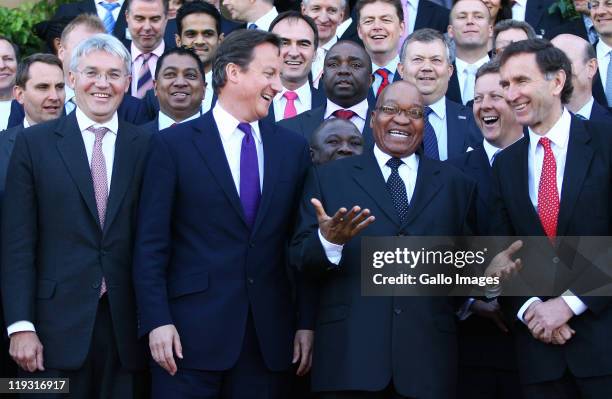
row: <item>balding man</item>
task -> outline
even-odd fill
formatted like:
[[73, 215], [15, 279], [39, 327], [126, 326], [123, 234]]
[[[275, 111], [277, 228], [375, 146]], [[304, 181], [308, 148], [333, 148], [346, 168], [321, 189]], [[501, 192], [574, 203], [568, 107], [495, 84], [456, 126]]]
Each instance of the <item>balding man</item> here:
[[600, 122], [612, 123], [612, 112], [594, 101], [592, 93], [593, 81], [598, 69], [598, 65], [595, 50], [588, 41], [578, 36], [570, 34], [562, 34], [557, 36], [551, 41], [554, 46], [562, 50], [570, 60], [572, 64], [572, 81], [574, 89], [567, 106], [570, 111], [579, 117]]
[[362, 136], [358, 129], [352, 122], [338, 118], [333, 118], [325, 121], [315, 130], [310, 138], [310, 152], [312, 160], [315, 165], [320, 165], [335, 160], [355, 155], [360, 155], [363, 151], [364, 141]]

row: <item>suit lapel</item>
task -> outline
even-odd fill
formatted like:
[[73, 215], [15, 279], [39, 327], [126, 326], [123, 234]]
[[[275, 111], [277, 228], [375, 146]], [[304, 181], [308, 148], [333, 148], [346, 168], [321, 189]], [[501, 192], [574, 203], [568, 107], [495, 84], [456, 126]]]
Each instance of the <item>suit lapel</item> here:
[[[530, 142], [528, 132], [520, 144], [522, 147], [518, 152], [518, 167], [512, 169], [511, 171], [507, 169], [503, 171], [512, 173], [509, 177], [509, 187], [513, 187], [517, 192], [516, 199], [519, 203], [518, 208], [522, 209], [526, 212], [525, 219], [529, 226], [527, 230], [532, 235], [545, 235], [536, 208], [534, 208], [529, 195], [529, 183], [528, 154]], [[527, 127], [523, 130], [527, 131]]]
[[303, 113], [304, 117], [303, 122], [300, 127], [302, 136], [308, 140], [309, 140], [312, 133], [324, 120], [325, 110], [325, 105], [319, 108], [315, 108], [310, 111]]
[[193, 137], [194, 144], [217, 182], [224, 192], [228, 200], [234, 209], [241, 217], [246, 226], [246, 222], [242, 206], [229, 166], [221, 140], [219, 132], [211, 110], [208, 113], [204, 114], [198, 122], [194, 126], [196, 130]]
[[447, 152], [448, 158], [452, 158], [464, 152], [465, 137], [467, 126], [467, 115], [462, 115], [459, 111], [459, 105], [453, 103], [446, 99], [445, 101], [446, 105], [447, 133]]
[[558, 221], [557, 235], [562, 237], [565, 233], [583, 183], [587, 174], [593, 155], [593, 150], [588, 144], [590, 137], [585, 128], [585, 123], [572, 117], [565, 169], [563, 179], [563, 183]]
[[424, 156], [420, 156], [416, 184], [406, 219], [402, 226], [403, 227], [412, 222], [430, 202], [432, 197], [439, 191], [442, 185], [439, 179], [439, 163], [432, 160]]
[[60, 120], [55, 133], [59, 136], [57, 143], [58, 150], [67, 168], [69, 173], [77, 186], [92, 216], [99, 225], [99, 221], [95, 198], [91, 173], [83, 140], [76, 118], [76, 114], [74, 112]]

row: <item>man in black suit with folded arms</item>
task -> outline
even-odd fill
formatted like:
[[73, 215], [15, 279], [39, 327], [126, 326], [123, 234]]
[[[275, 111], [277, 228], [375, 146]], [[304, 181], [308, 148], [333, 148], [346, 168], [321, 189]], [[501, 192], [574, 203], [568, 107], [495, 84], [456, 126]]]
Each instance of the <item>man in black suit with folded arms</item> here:
[[282, 120], [280, 125], [296, 132], [309, 139], [316, 128], [325, 120], [332, 118], [340, 118], [349, 120], [354, 123], [363, 135], [366, 146], [373, 144], [369, 122], [371, 109], [367, 98], [372, 79], [372, 67], [370, 58], [364, 48], [351, 41], [341, 41], [332, 46], [325, 58], [324, 65], [325, 72], [322, 78], [322, 85], [327, 97], [327, 104], [302, 113], [293, 118]]
[[118, 118], [116, 110], [129, 84], [130, 56], [118, 39], [106, 34], [100, 34], [87, 39], [74, 50], [70, 64], [70, 80], [76, 91], [76, 110], [70, 115], [31, 127], [18, 135], [8, 169], [2, 219], [2, 292], [7, 328], [11, 341], [10, 353], [21, 368], [23, 377], [70, 378], [70, 395], [75, 398], [94, 398], [99, 397], [132, 398], [134, 394], [133, 373], [145, 366], [145, 356], [137, 337], [137, 319], [131, 269], [135, 213], [144, 163], [149, 143], [149, 134]]
[[457, 351], [454, 301], [447, 297], [370, 297], [361, 295], [361, 236], [436, 235], [462, 235], [468, 232], [474, 205], [475, 184], [451, 165], [422, 156], [420, 150], [424, 126], [422, 97], [416, 87], [404, 80], [390, 85], [380, 95], [371, 119], [375, 147], [364, 150], [363, 154], [339, 160], [311, 169], [303, 194], [298, 227], [292, 243], [292, 262], [303, 274], [314, 278], [320, 291], [313, 362], [312, 387], [324, 398], [451, 398], [455, 395]]
[[[491, 233], [498, 235], [545, 236], [553, 243], [550, 252], [563, 236], [612, 236], [611, 192], [612, 139], [608, 126], [578, 119], [565, 108], [572, 91], [570, 62], [563, 52], [545, 40], [537, 39], [512, 43], [504, 51], [500, 59], [501, 84], [519, 122], [528, 128], [528, 134], [497, 156], [493, 168]], [[501, 297], [500, 301], [515, 331], [515, 341], [522, 387], [526, 398], [608, 398], [612, 389], [612, 347], [608, 344], [612, 324], [612, 310], [609, 297], [586, 296], [570, 285], [560, 297]], [[530, 264], [528, 259], [523, 259], [523, 268], [546, 268], [554, 271], [558, 258], [551, 254], [550, 264]]]

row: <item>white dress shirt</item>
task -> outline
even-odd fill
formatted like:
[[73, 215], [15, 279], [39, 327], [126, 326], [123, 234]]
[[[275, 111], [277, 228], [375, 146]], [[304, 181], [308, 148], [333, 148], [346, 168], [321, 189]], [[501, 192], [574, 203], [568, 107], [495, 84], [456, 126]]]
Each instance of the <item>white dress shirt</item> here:
[[526, 11], [527, 0], [516, 0], [512, 6], [512, 19], [520, 21], [525, 21]]
[[487, 156], [490, 165], [492, 166], [494, 161], [494, 159], [502, 150], [502, 149], [495, 146], [490, 143], [485, 139], [483, 139], [483, 148]]
[[277, 9], [274, 6], [273, 8], [261, 17], [255, 21], [247, 23], [247, 28], [251, 25], [255, 24], [259, 30], [268, 31], [269, 27], [272, 22], [278, 15]]
[[337, 36], [334, 35], [328, 42], [323, 45], [319, 46], [316, 51], [312, 64], [311, 72], [313, 84], [313, 87], [317, 88], [324, 69], [324, 62], [325, 56], [329, 50], [338, 40]]
[[[408, 26], [405, 26], [405, 29], [407, 29], [408, 34], [412, 33], [414, 30], [417, 14], [419, 4], [419, 0], [409, 0], [407, 1], [408, 13]], [[401, 47], [402, 43], [400, 43]]]
[[[245, 134], [238, 127], [240, 121], [224, 109], [218, 100], [212, 111], [214, 119], [217, 125], [225, 154], [228, 162], [238, 195], [240, 192], [240, 161], [242, 140]], [[264, 168], [264, 159], [263, 144], [259, 127], [258, 120], [250, 124], [255, 141], [258, 160], [260, 183], [260, 190], [263, 186]]]
[[0, 131], [6, 130], [8, 126], [8, 121], [11, 111], [11, 106], [12, 100], [7, 100], [5, 101], [0, 101]]
[[173, 124], [177, 124], [189, 121], [197, 118], [201, 115], [201, 111], [197, 111], [196, 113], [191, 116], [180, 122], [177, 122], [169, 116], [162, 111], [160, 110], [158, 114], [158, 129], [160, 132], [164, 129], [171, 127]]
[[[555, 158], [556, 166], [556, 179], [559, 196], [559, 201], [561, 202], [562, 187], [569, 140], [571, 121], [571, 115], [565, 107], [560, 118], [546, 134], [542, 135], [538, 135], [529, 128], [528, 171], [528, 178], [529, 194], [531, 202], [537, 213], [537, 209], [538, 189], [542, 170], [544, 155], [544, 149], [539, 143], [540, 137], [546, 137], [550, 139], [551, 143], [551, 148]], [[561, 297], [571, 309], [576, 316], [582, 313], [587, 309], [585, 304], [577, 297], [573, 295], [570, 291], [566, 291]], [[526, 322], [523, 318], [524, 313], [532, 302], [540, 300], [538, 297], [532, 297], [523, 304], [517, 313], [519, 320]]]
[[[475, 77], [477, 69], [481, 66], [489, 61], [490, 59], [488, 55], [485, 55], [484, 57], [478, 60], [474, 64], [469, 64], [458, 57], [455, 58], [456, 70], [460, 88], [460, 92], [464, 103], [465, 104], [471, 100], [473, 100], [474, 89], [475, 83]], [[467, 68], [472, 66], [474, 72], [470, 79], [472, 98], [467, 99], [463, 99], [465, 91], [466, 79]]]
[[[417, 154], [413, 154], [409, 156], [402, 158], [403, 163], [398, 169], [398, 173], [400, 177], [404, 182], [409, 203], [411, 202], [413, 195], [416, 183], [419, 164], [419, 159]], [[341, 259], [343, 246], [329, 242], [323, 237], [319, 228], [318, 234], [328, 259], [333, 264], [338, 265]], [[385, 164], [392, 156], [383, 152], [376, 144], [374, 147], [374, 155], [386, 183], [392, 172], [391, 168]]]
[[591, 114], [594, 101], [594, 99], [592, 95], [589, 100], [581, 109], [576, 112], [576, 115], [579, 115], [583, 117], [588, 120], [590, 119]]
[[368, 112], [368, 104], [367, 99], [365, 99], [359, 103], [349, 108], [344, 108], [332, 102], [331, 100], [327, 99], [326, 109], [325, 110], [324, 119], [335, 118], [332, 113], [338, 110], [345, 109], [353, 111], [356, 115], [351, 118], [350, 120], [359, 130], [362, 134], [365, 126], [365, 122], [367, 118]]
[[605, 89], [607, 82], [607, 74], [608, 66], [610, 62], [610, 54], [609, 54], [612, 49], [612, 47], [609, 46], [601, 40], [599, 40], [596, 46], [596, 52], [598, 64], [598, 68], [603, 88]]
[[212, 82], [212, 68], [211, 71], [207, 72], [205, 76], [206, 87], [204, 93], [204, 98], [202, 102], [202, 106], [201, 110], [203, 114], [207, 112], [211, 109], [214, 92]]
[[435, 133], [438, 144], [439, 158], [441, 161], [445, 161], [448, 157], [447, 117], [446, 116], [446, 98], [442, 96], [439, 100], [429, 106], [433, 111], [429, 116], [429, 121], [433, 128]]
[[[91, 161], [95, 139], [95, 134], [87, 130], [91, 126], [96, 128], [105, 127], [110, 130], [104, 136], [102, 140], [102, 151], [104, 155], [107, 173], [108, 189], [110, 191], [113, 164], [114, 160], [116, 137], [118, 132], [118, 117], [116, 111], [110, 120], [104, 123], [98, 123], [92, 120], [88, 117], [77, 107], [76, 112], [77, 123], [82, 135], [89, 165]], [[24, 321], [18, 321], [8, 326], [7, 331], [8, 335], [18, 332], [29, 331], [35, 332], [35, 328], [32, 322], [23, 320]]]
[[24, 129], [26, 129], [32, 126], [27, 119], [27, 117], [24, 117], [23, 121], [23, 125]]
[[384, 68], [389, 71], [388, 78], [389, 84], [393, 82], [395, 78], [395, 74], [397, 73], [397, 67], [400, 61], [399, 56], [400, 55], [396, 55], [387, 65], [383, 66], [379, 66], [372, 62], [372, 71], [374, 79], [372, 86], [373, 92], [375, 96], [379, 88], [382, 83], [382, 76], [376, 73], [377, 69]]
[[[298, 97], [293, 101], [298, 115], [312, 108], [312, 95], [310, 85], [307, 80], [302, 86], [295, 90]], [[284, 118], [284, 113], [287, 101], [283, 94], [289, 90], [283, 87], [283, 88], [273, 99], [273, 103], [275, 119], [276, 123]]]
[[[103, 22], [108, 11], [100, 4], [104, 1], [98, 0], [94, 3], [96, 3], [96, 11], [99, 18], [100, 18]], [[119, 6], [112, 10], [111, 14], [112, 14], [115, 21], [115, 22], [118, 20], [120, 12], [124, 2], [124, 0], [119, 0], [114, 3], [120, 4], [119, 5]]]
[[352, 17], [350, 17], [344, 21], [340, 24], [338, 26], [336, 32], [336, 37], [340, 38], [346, 31], [351, 24], [352, 22]]
[[[131, 44], [132, 68], [132, 72], [131, 91], [134, 96], [137, 92], [139, 74], [141, 69], [143, 65], [143, 58], [139, 56], [143, 54], [135, 45], [133, 40]], [[151, 75], [153, 79], [154, 79], [157, 62], [157, 60], [164, 52], [165, 48], [165, 44], [163, 38], [160, 43], [152, 52], [155, 56], [149, 57], [147, 64], [148, 64]]]

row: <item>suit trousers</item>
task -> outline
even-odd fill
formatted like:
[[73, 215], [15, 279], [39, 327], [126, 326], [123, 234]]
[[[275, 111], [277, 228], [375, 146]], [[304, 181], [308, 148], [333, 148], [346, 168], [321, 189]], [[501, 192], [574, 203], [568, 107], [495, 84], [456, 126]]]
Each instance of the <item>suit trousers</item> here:
[[237, 363], [229, 370], [216, 371], [185, 369], [179, 368], [175, 375], [171, 376], [163, 369], [156, 364], [152, 367], [152, 399], [247, 399], [287, 399], [289, 394], [291, 381], [289, 370], [281, 372], [270, 371], [265, 363], [261, 352], [251, 312], [249, 309], [242, 347]]
[[517, 371], [496, 369], [488, 367], [459, 366], [458, 391], [458, 399], [521, 399], [522, 395]]
[[317, 397], [320, 399], [411, 399], [411, 398], [403, 396], [397, 393], [394, 387], [392, 381], [387, 387], [387, 388], [382, 391], [371, 392], [367, 391], [346, 391], [328, 392], [322, 393]]
[[[40, 399], [44, 398], [81, 399], [132, 399], [134, 395], [134, 377], [133, 373], [123, 370], [121, 368], [107, 295], [103, 295], [99, 302], [89, 352], [82, 367], [77, 370], [66, 370], [48, 369], [31, 373], [21, 370], [19, 374], [20, 378], [68, 378], [70, 393], [50, 395], [42, 394], [26, 394], [20, 397], [25, 398]], [[70, 340], [69, 335], [65, 339]]]
[[540, 383], [523, 385], [524, 399], [608, 399], [612, 397], [612, 375], [584, 378], [579, 378], [574, 376], [567, 370], [563, 377], [558, 380]]

